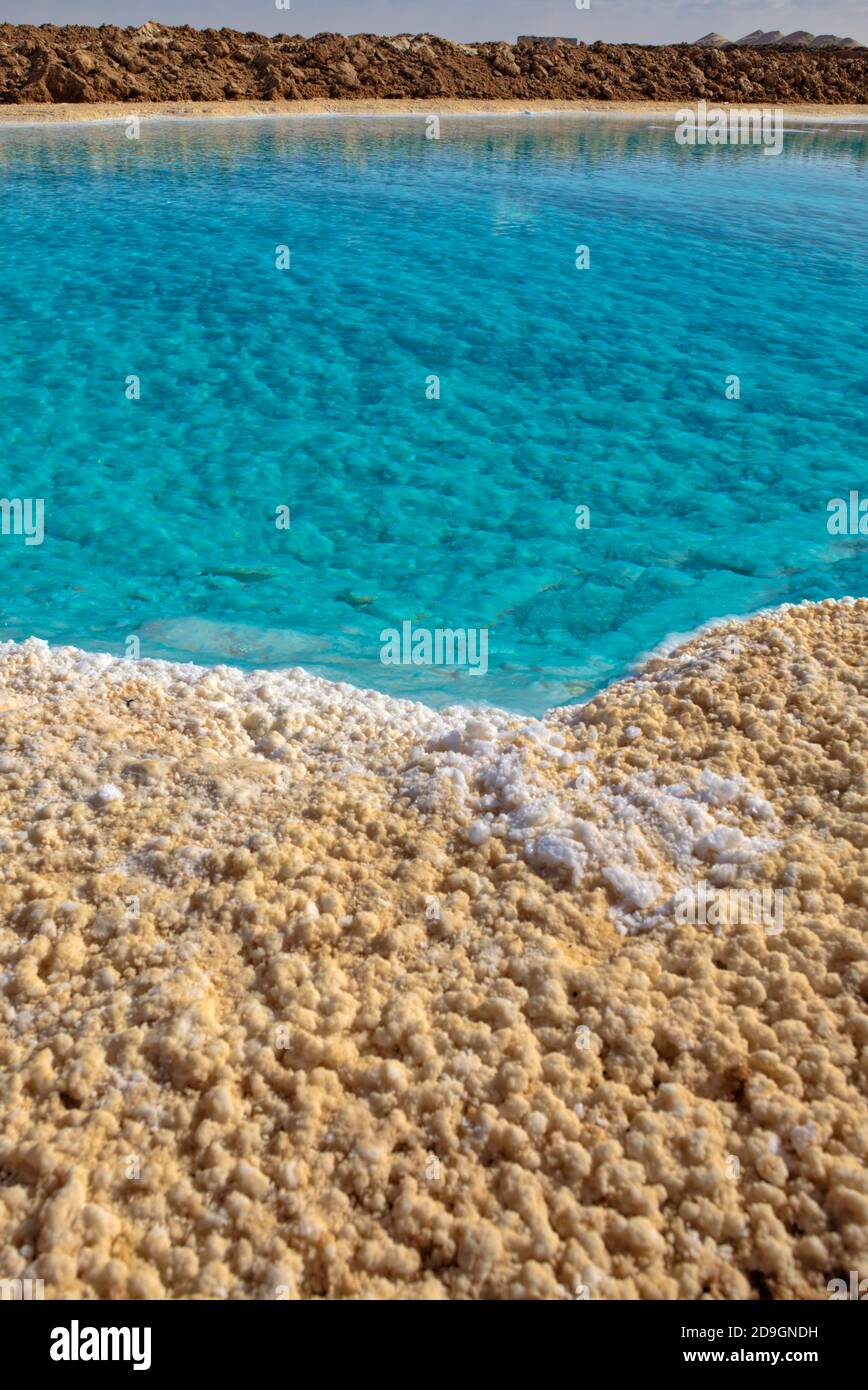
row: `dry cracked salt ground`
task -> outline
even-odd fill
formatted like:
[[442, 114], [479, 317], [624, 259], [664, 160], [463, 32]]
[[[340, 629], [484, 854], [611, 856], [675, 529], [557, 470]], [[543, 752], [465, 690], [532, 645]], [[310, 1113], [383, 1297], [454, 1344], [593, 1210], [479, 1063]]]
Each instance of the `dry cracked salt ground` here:
[[[868, 698], [865, 656], [868, 601], [796, 606], [702, 634], [591, 701], [532, 721], [493, 711], [432, 711], [305, 676], [126, 662], [32, 642], [1, 648], [0, 883], [0, 1276], [43, 1278], [46, 1297], [297, 1298], [827, 1298], [827, 1280], [852, 1268], [868, 1275], [868, 1016]], [[729, 888], [768, 884], [784, 893], [784, 931], [679, 925], [672, 910], [675, 891], [700, 880]]]

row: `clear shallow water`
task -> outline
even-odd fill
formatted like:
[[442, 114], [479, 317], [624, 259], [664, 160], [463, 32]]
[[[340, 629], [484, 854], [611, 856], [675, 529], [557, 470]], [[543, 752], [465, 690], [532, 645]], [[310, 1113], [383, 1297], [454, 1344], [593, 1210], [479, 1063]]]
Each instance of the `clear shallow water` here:
[[[609, 682], [667, 634], [783, 601], [868, 593], [868, 540], [828, 535], [826, 501], [867, 486], [868, 131], [793, 133], [779, 159], [753, 149], [681, 149], [668, 131], [597, 118], [443, 119], [440, 142], [424, 139], [424, 121], [335, 119], [143, 124], [140, 141], [126, 140], [122, 126], [0, 130], [0, 431], [0, 496], [45, 498], [45, 543], [0, 536], [0, 633], [123, 653], [128, 635], [139, 635], [142, 655], [259, 666], [293, 666], [439, 704], [469, 698], [535, 713]], [[488, 676], [380, 664], [380, 631], [409, 619], [423, 627], [489, 628]], [[276, 245], [291, 247], [292, 270], [275, 270]], [[724, 399], [724, 378], [740, 375], [741, 400]], [[575, 270], [576, 245], [590, 245], [591, 270]], [[275, 507], [291, 506], [291, 530], [275, 528]], [[591, 529], [575, 529], [576, 505], [591, 507]], [[124, 398], [129, 374], [141, 377], [141, 400]], [[441, 377], [441, 400], [425, 399], [429, 375]]]

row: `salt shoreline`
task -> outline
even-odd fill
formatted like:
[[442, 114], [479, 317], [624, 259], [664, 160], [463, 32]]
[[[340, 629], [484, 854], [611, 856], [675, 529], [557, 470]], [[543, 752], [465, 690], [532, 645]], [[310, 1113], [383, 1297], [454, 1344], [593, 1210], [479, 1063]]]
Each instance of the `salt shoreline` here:
[[[0, 927], [0, 1214], [0, 1264], [7, 1278], [43, 1278], [47, 1297], [162, 1298], [559, 1298], [757, 1298], [824, 1299], [838, 1269], [868, 1271], [868, 1107], [864, 1070], [868, 976], [865, 813], [868, 806], [868, 600], [797, 605], [704, 630], [587, 702], [530, 720], [490, 709], [431, 709], [305, 675], [126, 661], [33, 643], [5, 645], [0, 656], [0, 848], [5, 862]], [[773, 889], [784, 896], [784, 931], [680, 925], [671, 912], [676, 888], [700, 880], [723, 890]]]
[[539, 716], [499, 707], [488, 701], [455, 700], [447, 705], [429, 706], [423, 698], [393, 696], [372, 686], [363, 686], [314, 673], [299, 665], [258, 667], [157, 657], [124, 657], [98, 649], [80, 648], [72, 644], [51, 642], [35, 636], [22, 639], [0, 640], [0, 661], [19, 655], [38, 652], [49, 661], [55, 660], [83, 677], [89, 676], [124, 682], [132, 675], [142, 675], [164, 686], [179, 680], [198, 682], [212, 674], [239, 683], [276, 683], [299, 680], [320, 691], [339, 690], [342, 695], [378, 706], [393, 705], [408, 715], [414, 711], [435, 714], [456, 710], [468, 714], [483, 712], [507, 719], [543, 722], [564, 712], [573, 712], [627, 681], [637, 678], [649, 662], [671, 658], [700, 639], [730, 628], [736, 630], [761, 618], [771, 619], [789, 612], [828, 605], [850, 606], [860, 601], [850, 596], [839, 599], [803, 600], [765, 608], [741, 615], [732, 614], [707, 620], [691, 630], [673, 632], [636, 656], [623, 674], [584, 699], [553, 704]]
[[[409, 100], [319, 99], [275, 102], [249, 100], [208, 102], [57, 104], [0, 105], [0, 127], [112, 122], [136, 115], [144, 119], [243, 119], [316, 116], [395, 117], [438, 115], [492, 116], [513, 115], [598, 115], [642, 120], [648, 116], [664, 116], [674, 119], [676, 112], [696, 102], [658, 102], [512, 101], [457, 99]], [[868, 105], [821, 105], [783, 104], [765, 103], [783, 110], [786, 118], [839, 123], [855, 121], [868, 123]], [[725, 103], [711, 103], [724, 109], [747, 110], [764, 103], [753, 103], [730, 107]]]

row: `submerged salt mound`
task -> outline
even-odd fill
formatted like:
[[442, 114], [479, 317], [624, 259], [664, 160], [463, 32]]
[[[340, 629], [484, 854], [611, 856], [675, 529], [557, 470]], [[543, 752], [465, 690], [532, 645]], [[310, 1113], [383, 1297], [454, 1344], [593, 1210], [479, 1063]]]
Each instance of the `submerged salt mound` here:
[[[866, 1078], [868, 708], [864, 659], [868, 602], [790, 608], [698, 637], [590, 702], [532, 721], [489, 710], [433, 710], [306, 676], [119, 661], [28, 642], [0, 653], [2, 845], [0, 1263], [8, 1277], [43, 1277], [47, 1296], [153, 1297], [605, 1297], [821, 1297], [837, 1269], [868, 1269]], [[784, 895], [784, 928], [690, 926], [675, 919], [676, 893], [699, 878], [727, 891], [766, 886]]]

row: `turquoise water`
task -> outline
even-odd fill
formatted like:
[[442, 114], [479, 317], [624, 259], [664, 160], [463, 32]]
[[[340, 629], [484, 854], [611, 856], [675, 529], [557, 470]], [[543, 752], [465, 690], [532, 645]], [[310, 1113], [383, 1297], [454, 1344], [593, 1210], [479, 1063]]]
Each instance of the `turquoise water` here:
[[[708, 620], [794, 599], [868, 594], [868, 538], [829, 536], [826, 502], [855, 488], [868, 495], [866, 432], [868, 285], [868, 129], [793, 132], [778, 159], [754, 149], [678, 147], [671, 132], [605, 118], [443, 119], [440, 141], [426, 140], [423, 120], [300, 119], [144, 124], [137, 142], [119, 124], [62, 129], [0, 128], [0, 342], [1, 496], [45, 499], [44, 544], [0, 535], [0, 632], [121, 653], [134, 634], [144, 655], [258, 666], [294, 666], [439, 704], [468, 697], [534, 713], [608, 683], [659, 640]], [[489, 629], [488, 675], [380, 663], [380, 632], [410, 619], [418, 626]], [[590, 270], [575, 269], [576, 245], [590, 246]], [[725, 377], [739, 375], [741, 399], [725, 399]], [[275, 269], [276, 246], [290, 246], [291, 269]], [[590, 507], [590, 529], [576, 530], [576, 506]], [[140, 377], [141, 399], [125, 398], [128, 376]], [[277, 507], [291, 507], [290, 529], [275, 527]], [[440, 377], [440, 400], [425, 398], [430, 376]]]

